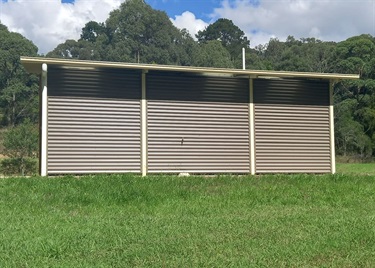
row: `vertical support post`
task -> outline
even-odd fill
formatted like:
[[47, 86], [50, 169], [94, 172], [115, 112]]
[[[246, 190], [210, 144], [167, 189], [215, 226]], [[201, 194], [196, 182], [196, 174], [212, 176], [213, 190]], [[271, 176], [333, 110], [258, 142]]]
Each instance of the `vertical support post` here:
[[329, 107], [329, 120], [330, 136], [330, 140], [331, 166], [331, 173], [334, 174], [336, 173], [335, 158], [335, 148], [334, 129], [334, 100], [333, 96], [334, 90], [334, 81], [330, 80], [329, 87], [330, 106]]
[[251, 76], [249, 79], [249, 120], [250, 136], [249, 134], [250, 140], [250, 145], [249, 143], [250, 149], [250, 171], [251, 175], [255, 175], [255, 133], [254, 108], [254, 96], [253, 79]]
[[47, 176], [47, 149], [48, 143], [47, 145], [48, 125], [48, 102], [47, 95], [47, 75], [48, 67], [46, 63], [42, 64], [41, 87], [41, 91], [42, 89], [41, 96], [41, 132], [40, 136], [41, 142], [40, 141], [41, 146], [40, 159], [40, 175], [43, 176]]
[[142, 73], [142, 87], [141, 108], [141, 170], [142, 176], [146, 176], [147, 174], [147, 149], [148, 145], [147, 138], [147, 110], [146, 89], [146, 75], [147, 71], [145, 69]]

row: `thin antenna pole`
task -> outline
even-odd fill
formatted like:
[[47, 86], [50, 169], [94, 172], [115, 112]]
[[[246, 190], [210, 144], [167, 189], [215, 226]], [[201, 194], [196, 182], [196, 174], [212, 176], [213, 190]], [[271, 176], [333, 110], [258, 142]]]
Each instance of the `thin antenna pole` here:
[[245, 63], [245, 48], [242, 48], [242, 62], [243, 70], [247, 69], [246, 68]]

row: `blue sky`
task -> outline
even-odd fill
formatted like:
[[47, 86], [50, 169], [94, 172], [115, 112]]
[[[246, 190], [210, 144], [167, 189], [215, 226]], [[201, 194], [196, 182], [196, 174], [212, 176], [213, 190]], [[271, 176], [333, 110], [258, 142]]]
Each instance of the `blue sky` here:
[[174, 0], [165, 1], [157, 0], [146, 0], [147, 3], [151, 5], [155, 9], [162, 10], [166, 12], [172, 19], [175, 15], [179, 15], [186, 11], [189, 11], [195, 14], [196, 17], [203, 20], [208, 21], [210, 20], [209, 14], [212, 12], [214, 7], [219, 7], [221, 2], [220, 0]]
[[[186, 28], [192, 36], [219, 18], [226, 18], [231, 20], [249, 37], [251, 48], [260, 45], [266, 45], [270, 38], [277, 38], [284, 41], [289, 35], [299, 38], [313, 37], [326, 41], [341, 41], [353, 36], [363, 34], [370, 34], [375, 36], [375, 0], [144, 0], [155, 9], [162, 10], [168, 14], [172, 23], [178, 28]], [[68, 39], [78, 39], [85, 24], [89, 21], [105, 22], [111, 11], [119, 7], [126, 0], [0, 0], [0, 21], [7, 26], [9, 30], [20, 33], [37, 45], [40, 53], [47, 53]]]
[[[210, 21], [210, 13], [215, 7], [219, 7], [221, 2], [220, 0], [147, 0], [145, 1], [155, 9], [161, 10], [165, 11], [172, 19], [175, 15], [179, 15], [186, 11], [189, 11], [195, 14], [196, 17], [200, 19]], [[74, 3], [75, 0], [62, 0], [61, 3]]]
[[[212, 12], [213, 8], [220, 6], [221, 0], [147, 0], [145, 1], [155, 9], [162, 10], [166, 12], [170, 17], [174, 17], [175, 15], [179, 15], [186, 11], [189, 11], [195, 14], [197, 18], [204, 20], [210, 20], [209, 14]], [[62, 0], [61, 3], [74, 3], [75, 0]]]

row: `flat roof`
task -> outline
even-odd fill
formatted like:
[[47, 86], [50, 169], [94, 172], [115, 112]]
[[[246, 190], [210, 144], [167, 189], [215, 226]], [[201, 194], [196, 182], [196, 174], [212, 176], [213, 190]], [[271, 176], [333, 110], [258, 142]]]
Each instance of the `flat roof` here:
[[332, 79], [334, 80], [353, 79], [358, 79], [361, 77], [357, 74], [348, 74], [326, 73], [300, 72], [279, 71], [261, 70], [250, 70], [218, 68], [168, 65], [145, 64], [99, 61], [78, 60], [53, 58], [35, 57], [21, 57], [21, 62], [28, 72], [38, 74], [40, 74], [42, 70], [42, 64], [62, 66], [66, 67], [87, 68], [117, 68], [149, 71], [150, 70], [184, 72], [199, 73], [216, 74], [238, 76], [261, 77], [298, 78]]

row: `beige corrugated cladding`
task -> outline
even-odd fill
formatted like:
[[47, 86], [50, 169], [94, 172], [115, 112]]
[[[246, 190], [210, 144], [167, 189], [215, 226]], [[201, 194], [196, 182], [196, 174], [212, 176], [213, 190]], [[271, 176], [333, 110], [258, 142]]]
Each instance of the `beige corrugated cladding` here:
[[[332, 82], [343, 79], [358, 79], [359, 75], [245, 70], [102, 62], [43, 58], [22, 57], [21, 62], [29, 72], [47, 75], [47, 79], [41, 79], [41, 107], [42, 112], [41, 127], [41, 174], [122, 173], [128, 172], [141, 173], [213, 173], [324, 173], [335, 172], [332, 89]], [[48, 71], [42, 71], [42, 64], [48, 65]]]

